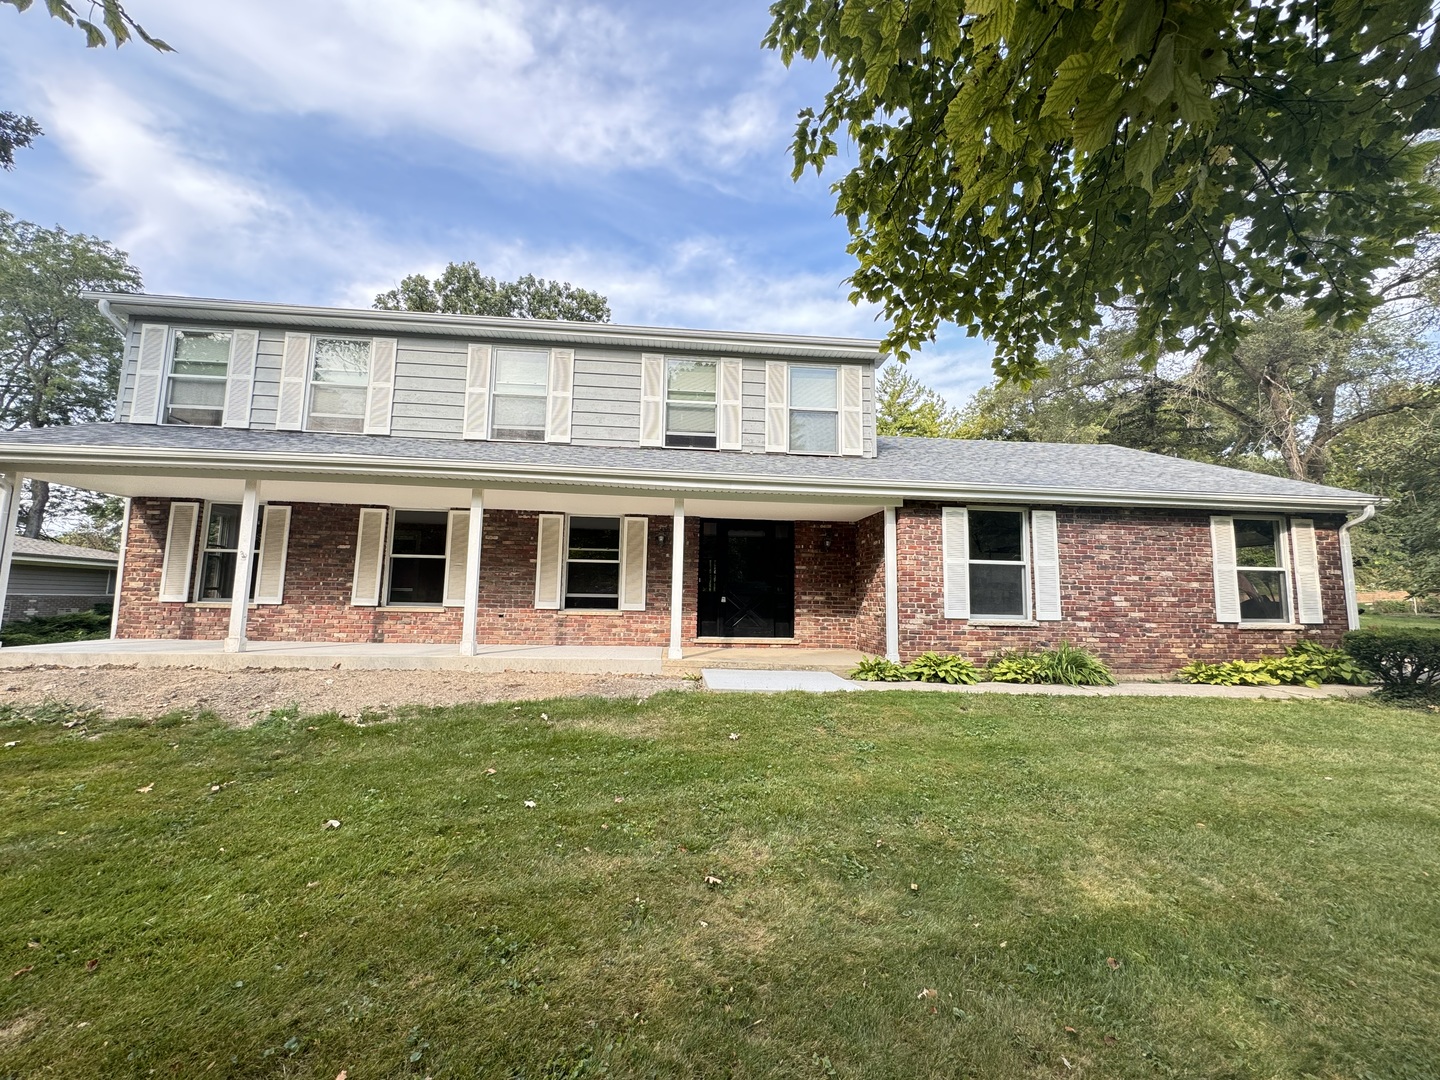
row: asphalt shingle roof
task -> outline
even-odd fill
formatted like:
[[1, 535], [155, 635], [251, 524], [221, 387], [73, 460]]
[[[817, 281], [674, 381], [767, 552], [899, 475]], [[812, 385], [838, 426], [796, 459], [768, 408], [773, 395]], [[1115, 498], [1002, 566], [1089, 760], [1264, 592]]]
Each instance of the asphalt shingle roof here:
[[1032, 489], [1062, 497], [1066, 491], [1113, 495], [1122, 504], [1126, 496], [1208, 498], [1243, 497], [1362, 505], [1378, 500], [1368, 494], [1102, 444], [1063, 444], [880, 437], [875, 458], [799, 456], [694, 450], [431, 439], [214, 428], [101, 423], [8, 432], [0, 436], [0, 462], [10, 448], [20, 460], [33, 449], [137, 450], [150, 453], [267, 454], [299, 455], [317, 460], [374, 459], [515, 468], [538, 470], [641, 473], [712, 480], [730, 477], [816, 483], [852, 483], [897, 489], [918, 484], [917, 497], [932, 497], [936, 485], [967, 492]]
[[119, 553], [23, 536], [13, 537], [14, 556], [28, 556], [51, 559], [55, 558], [92, 561], [118, 562]]

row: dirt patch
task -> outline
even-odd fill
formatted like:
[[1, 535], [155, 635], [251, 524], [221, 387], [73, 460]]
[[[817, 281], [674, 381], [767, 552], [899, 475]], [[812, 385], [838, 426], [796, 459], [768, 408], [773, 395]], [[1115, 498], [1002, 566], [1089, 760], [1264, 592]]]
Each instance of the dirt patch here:
[[23, 1038], [38, 1024], [39, 1020], [37, 1016], [29, 1014], [23, 1014], [8, 1022], [0, 1023], [0, 1045], [16, 1042]]
[[245, 670], [225, 672], [190, 668], [72, 668], [38, 667], [0, 671], [0, 703], [19, 706], [57, 700], [82, 708], [95, 708], [110, 716], [157, 716], [171, 711], [208, 709], [232, 723], [245, 724], [268, 716], [272, 710], [298, 707], [303, 714], [334, 712], [353, 718], [365, 712], [387, 711], [402, 705], [439, 706], [580, 696], [643, 699], [661, 691], [691, 688], [691, 681], [653, 676], [502, 672], [470, 673], [449, 671]]

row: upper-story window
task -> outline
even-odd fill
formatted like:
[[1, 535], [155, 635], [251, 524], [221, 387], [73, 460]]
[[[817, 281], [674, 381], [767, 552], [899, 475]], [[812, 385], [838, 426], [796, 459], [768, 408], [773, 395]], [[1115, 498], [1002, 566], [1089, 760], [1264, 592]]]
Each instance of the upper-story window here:
[[665, 445], [670, 447], [715, 448], [717, 444], [717, 366], [716, 361], [669, 359], [666, 364]]
[[789, 368], [789, 451], [794, 453], [839, 454], [838, 368], [792, 363]]
[[1285, 555], [1285, 529], [1278, 518], [1246, 518], [1236, 517], [1233, 522], [1235, 537], [1237, 583], [1240, 601], [1241, 622], [1290, 622], [1289, 593]]
[[970, 508], [968, 516], [970, 618], [1025, 620], [1029, 614], [1029, 594], [1027, 558], [1026, 514], [1022, 511]]
[[548, 387], [549, 351], [501, 348], [495, 351], [495, 373], [492, 400], [491, 438], [497, 440], [544, 441], [546, 436], [546, 414]]
[[315, 337], [311, 369], [307, 426], [308, 430], [358, 433], [364, 431], [364, 425], [371, 352], [371, 341], [345, 338]]
[[196, 331], [176, 330], [174, 335], [163, 417], [163, 423], [196, 426], [220, 426], [223, 420], [228, 370], [231, 347], [231, 333], [222, 331]]

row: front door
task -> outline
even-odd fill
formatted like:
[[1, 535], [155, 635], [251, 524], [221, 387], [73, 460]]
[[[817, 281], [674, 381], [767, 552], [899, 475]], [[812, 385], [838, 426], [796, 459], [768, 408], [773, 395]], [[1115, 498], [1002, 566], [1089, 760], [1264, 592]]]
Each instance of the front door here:
[[794, 631], [794, 546], [792, 522], [702, 520], [700, 524], [699, 557], [698, 632], [701, 637], [790, 638]]

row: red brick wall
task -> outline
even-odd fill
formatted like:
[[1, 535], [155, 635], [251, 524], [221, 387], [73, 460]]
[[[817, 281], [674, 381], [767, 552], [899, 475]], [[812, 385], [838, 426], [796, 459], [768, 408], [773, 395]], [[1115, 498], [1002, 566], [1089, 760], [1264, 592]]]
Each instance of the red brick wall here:
[[1303, 636], [1335, 644], [1346, 628], [1338, 530], [1342, 516], [1315, 516], [1326, 624], [1302, 630], [1242, 629], [1215, 623], [1209, 513], [1197, 511], [1108, 508], [1057, 508], [1061, 578], [1062, 620], [1021, 627], [981, 626], [943, 618], [940, 506], [913, 502], [897, 513], [901, 653], [905, 660], [930, 649], [959, 653], [979, 662], [1002, 650], [1048, 648], [1063, 640], [1092, 650], [1117, 671], [1169, 672], [1192, 659], [1232, 659], [1274, 654]]
[[866, 653], [883, 656], [886, 645], [884, 574], [884, 512], [863, 519], [857, 524], [856, 557], [856, 569], [857, 617], [855, 629], [855, 647]]

